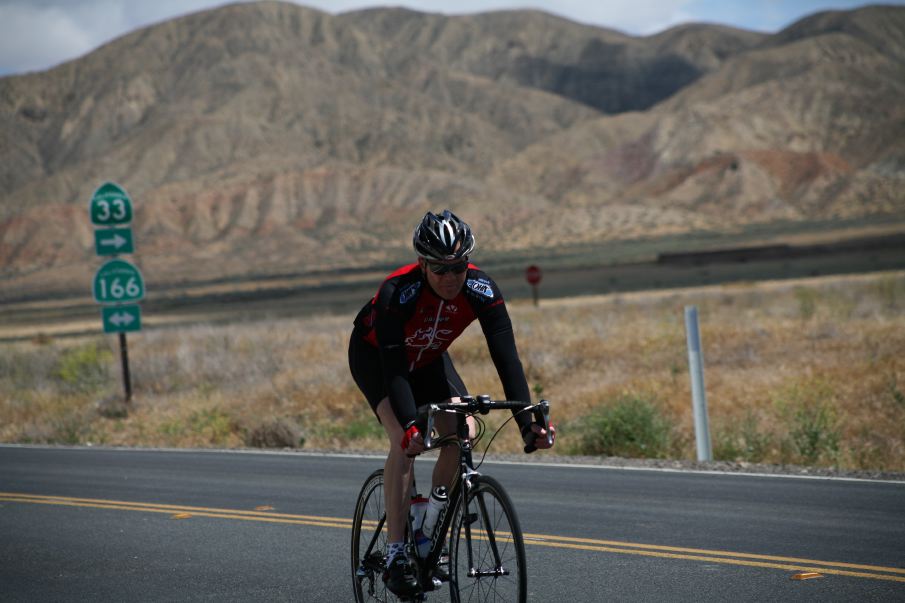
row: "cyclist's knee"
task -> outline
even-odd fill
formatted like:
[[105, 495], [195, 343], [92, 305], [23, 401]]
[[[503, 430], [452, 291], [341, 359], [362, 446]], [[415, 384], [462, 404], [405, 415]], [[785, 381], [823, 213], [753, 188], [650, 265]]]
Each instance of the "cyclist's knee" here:
[[388, 396], [380, 401], [375, 410], [378, 417], [386, 433], [389, 440], [398, 444], [401, 440], [404, 433], [401, 426], [392, 409]]

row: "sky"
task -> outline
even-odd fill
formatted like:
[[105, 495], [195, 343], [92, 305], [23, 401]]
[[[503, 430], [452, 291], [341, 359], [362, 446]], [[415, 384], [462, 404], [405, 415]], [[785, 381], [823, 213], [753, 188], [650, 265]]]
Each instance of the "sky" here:
[[[872, 3], [855, 0], [392, 0], [385, 2], [362, 0], [303, 0], [294, 3], [319, 9], [333, 14], [376, 6], [404, 6], [415, 10], [453, 15], [508, 9], [532, 8], [558, 15], [577, 22], [620, 30], [631, 35], [648, 35], [682, 23], [693, 22], [718, 23], [756, 31], [775, 32], [804, 16], [822, 10], [850, 9]], [[83, 55], [103, 44], [138, 28], [186, 14], [227, 4], [221, 0], [0, 0], [0, 76], [42, 70]], [[887, 4], [905, 4], [905, 0], [886, 0]]]

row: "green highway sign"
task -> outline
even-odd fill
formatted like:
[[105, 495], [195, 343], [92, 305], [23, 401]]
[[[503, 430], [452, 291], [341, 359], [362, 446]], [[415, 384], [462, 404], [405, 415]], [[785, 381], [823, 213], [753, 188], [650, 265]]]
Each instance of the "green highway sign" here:
[[140, 306], [136, 305], [120, 305], [102, 308], [102, 313], [103, 329], [105, 333], [119, 333], [141, 331], [141, 313]]
[[94, 277], [93, 290], [95, 300], [100, 303], [117, 303], [137, 301], [144, 297], [144, 284], [141, 274], [137, 268], [128, 262], [120, 259], [115, 259], [107, 262], [100, 267]]
[[123, 188], [112, 182], [106, 182], [99, 187], [92, 196], [90, 203], [90, 212], [92, 224], [99, 226], [111, 226], [129, 224], [132, 220], [132, 202]]
[[[102, 323], [104, 333], [118, 333], [123, 371], [123, 378], [126, 403], [130, 402], [132, 393], [126, 340], [126, 332], [141, 331], [141, 311], [138, 305], [124, 303], [140, 301], [145, 295], [143, 277], [137, 267], [122, 259], [112, 259], [105, 262], [97, 271], [93, 280], [93, 294], [96, 301], [109, 306], [102, 308]], [[94, 192], [89, 203], [89, 212], [92, 224], [98, 227], [95, 231], [95, 250], [98, 256], [111, 256], [134, 253], [132, 229], [128, 226], [133, 220], [132, 202], [123, 188], [110, 181], [104, 183]]]
[[133, 238], [131, 228], [110, 228], [95, 230], [95, 247], [97, 255], [101, 256], [123, 254], [130, 254], [134, 252]]

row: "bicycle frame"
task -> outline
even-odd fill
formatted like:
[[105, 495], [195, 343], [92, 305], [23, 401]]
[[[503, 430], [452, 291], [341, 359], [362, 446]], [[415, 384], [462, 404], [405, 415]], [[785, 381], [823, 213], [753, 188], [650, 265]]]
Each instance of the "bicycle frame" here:
[[[431, 545], [426, 555], [422, 557], [415, 551], [422, 591], [434, 590], [442, 585], [441, 581], [434, 581], [434, 574], [441, 556], [444, 543], [454, 518], [456, 508], [465, 497], [462, 497], [463, 489], [468, 489], [470, 477], [479, 473], [473, 467], [472, 450], [465, 413], [457, 413], [456, 445], [459, 449], [459, 469], [448, 493], [448, 502], [438, 518], [431, 537]], [[426, 431], [425, 442], [426, 451], [439, 449], [432, 446], [431, 435], [433, 428], [433, 415], [441, 410], [438, 405], [431, 405], [428, 417], [428, 427]], [[409, 519], [409, 535], [413, 534], [413, 527]]]
[[[471, 488], [471, 482], [474, 477], [481, 475], [474, 467], [467, 417], [476, 414], [486, 414], [492, 409], [510, 409], [523, 410], [531, 407], [524, 403], [499, 401], [494, 403], [487, 395], [474, 398], [464, 395], [459, 403], [430, 404], [427, 408], [427, 425], [424, 438], [426, 451], [434, 450], [433, 439], [434, 415], [440, 412], [455, 412], [457, 420], [457, 440], [455, 444], [459, 449], [459, 470], [449, 492], [448, 502], [440, 517], [431, 537], [431, 546], [426, 557], [420, 558], [417, 554], [422, 591], [434, 590], [440, 585], [434, 582], [434, 574], [443, 549], [443, 544], [455, 517], [458, 506], [462, 505], [462, 515], [468, 513], [468, 493]], [[543, 399], [535, 408], [535, 419], [549, 431], [549, 402]], [[495, 565], [499, 573], [501, 565], [493, 531], [490, 526], [486, 526], [491, 548], [494, 554]], [[466, 522], [465, 527], [469, 566], [473, 568], [470, 523]], [[487, 518], [486, 509], [483, 509], [482, 517]], [[484, 504], [480, 499], [477, 504]]]

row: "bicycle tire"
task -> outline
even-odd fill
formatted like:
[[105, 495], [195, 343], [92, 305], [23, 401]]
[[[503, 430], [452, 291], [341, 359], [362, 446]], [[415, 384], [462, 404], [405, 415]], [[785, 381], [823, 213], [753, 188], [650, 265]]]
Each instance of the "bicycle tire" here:
[[385, 557], [387, 550], [387, 536], [384, 524], [385, 518], [383, 483], [383, 469], [377, 469], [366, 479], [357, 499], [352, 528], [351, 553], [351, 566], [353, 589], [356, 603], [394, 603], [399, 600], [386, 587], [382, 578], [385, 567]]
[[[524, 603], [527, 597], [527, 571], [523, 536], [517, 516], [510, 498], [498, 481], [491, 477], [482, 475], [472, 478], [472, 487], [468, 493], [467, 505], [460, 499], [450, 533], [450, 595], [453, 603], [468, 603], [484, 601], [516, 601]], [[469, 543], [471, 547], [471, 562], [469, 558]]]

